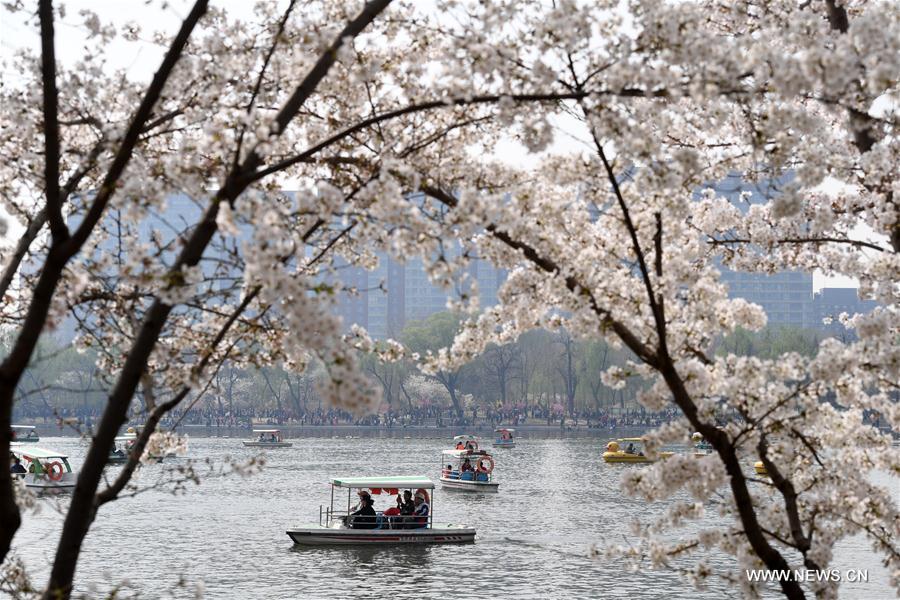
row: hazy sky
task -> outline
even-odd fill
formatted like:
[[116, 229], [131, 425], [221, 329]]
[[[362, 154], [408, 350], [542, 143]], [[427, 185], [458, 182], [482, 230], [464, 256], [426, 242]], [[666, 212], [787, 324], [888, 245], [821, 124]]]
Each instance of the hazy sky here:
[[[142, 37], [149, 38], [152, 31], [175, 32], [192, 3], [185, 0], [71, 0], [64, 2], [66, 17], [56, 25], [57, 56], [62, 63], [71, 65], [93, 43], [86, 38], [80, 11], [88, 9], [98, 14], [103, 22], [111, 22], [119, 27], [130, 22], [138, 22], [144, 31]], [[15, 85], [22, 80], [21, 76], [12, 70], [7, 60], [16, 50], [24, 47], [39, 48], [39, 40], [36, 19], [24, 13], [12, 15], [0, 7], [0, 74], [4, 85]], [[106, 58], [109, 70], [125, 69], [132, 78], [149, 80], [163, 55], [163, 49], [148, 42], [128, 42], [117, 38]], [[530, 154], [515, 141], [509, 140], [501, 144], [502, 157], [516, 166], [532, 167], [540, 161], [540, 157]], [[576, 125], [562, 122], [558, 138], [551, 151], [572, 151], [579, 143]], [[230, 14], [252, 19], [254, 2], [247, 0], [226, 0], [211, 3], [226, 8]], [[856, 286], [855, 282], [847, 277], [829, 278], [816, 272], [813, 286], [817, 290], [824, 286], [839, 287]], [[12, 222], [6, 242], [11, 243], [17, 239], [21, 228]], [[286, 4], [285, 0], [278, 0], [280, 4]]]

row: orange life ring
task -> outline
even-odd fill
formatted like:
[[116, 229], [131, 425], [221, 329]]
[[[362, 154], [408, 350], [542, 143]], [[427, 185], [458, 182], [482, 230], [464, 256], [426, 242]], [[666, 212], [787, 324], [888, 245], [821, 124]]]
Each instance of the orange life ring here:
[[[476, 467], [478, 471], [484, 473], [489, 474], [493, 471], [494, 467], [494, 462], [491, 456], [483, 456], [478, 462]], [[484, 466], [485, 461], [487, 460], [488, 466]]]
[[55, 461], [49, 464], [46, 472], [48, 477], [53, 481], [60, 481], [65, 473], [65, 470], [62, 464], [58, 461]]

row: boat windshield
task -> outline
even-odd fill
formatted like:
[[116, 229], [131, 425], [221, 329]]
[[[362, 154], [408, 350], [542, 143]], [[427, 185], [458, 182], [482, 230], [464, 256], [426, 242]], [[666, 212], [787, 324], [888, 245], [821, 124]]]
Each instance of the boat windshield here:
[[35, 426], [11, 425], [11, 441], [22, 440], [32, 440], [37, 441], [37, 435]]
[[502, 441], [511, 441], [513, 438], [514, 430], [510, 429], [496, 429], [495, 432], [497, 440]]
[[622, 438], [624, 439], [611, 440], [606, 447], [606, 452], [610, 452], [614, 453], [618, 452], [627, 454], [640, 455], [644, 455], [644, 444], [641, 438]]
[[256, 441], [266, 443], [275, 443], [283, 441], [283, 436], [279, 430], [254, 430], [254, 434], [256, 434]]
[[454, 448], [458, 450], [466, 449], [467, 450], [478, 450], [479, 446], [477, 439], [475, 437], [466, 435], [454, 436]]

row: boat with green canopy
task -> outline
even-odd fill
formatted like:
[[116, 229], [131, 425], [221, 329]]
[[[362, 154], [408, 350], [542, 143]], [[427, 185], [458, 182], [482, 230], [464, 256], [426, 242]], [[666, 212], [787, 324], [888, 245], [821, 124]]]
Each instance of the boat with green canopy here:
[[57, 451], [32, 446], [16, 445], [10, 447], [10, 452], [19, 459], [26, 472], [22, 473], [12, 473], [13, 477], [22, 479], [27, 487], [40, 492], [59, 492], [70, 491], [75, 487], [77, 478], [68, 461], [68, 456]]
[[[305, 524], [286, 530], [287, 535], [298, 545], [394, 545], [474, 542], [476, 530], [469, 526], [450, 523], [438, 524], [433, 521], [433, 495], [435, 484], [425, 476], [385, 476], [380, 477], [340, 477], [331, 479], [331, 500], [328, 506], [320, 506], [318, 524]], [[389, 506], [375, 511], [375, 497], [386, 496]], [[408, 501], [415, 505], [414, 511], [405, 513], [400, 509]], [[354, 507], [354, 491], [359, 503]], [[346, 490], [346, 508], [344, 508], [344, 490]], [[396, 496], [396, 505], [392, 502]]]

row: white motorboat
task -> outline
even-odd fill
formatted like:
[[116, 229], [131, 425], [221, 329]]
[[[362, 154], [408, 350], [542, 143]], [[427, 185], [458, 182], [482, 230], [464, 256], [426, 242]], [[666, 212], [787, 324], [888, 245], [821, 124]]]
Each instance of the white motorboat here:
[[[127, 455], [131, 454], [132, 450], [137, 439], [144, 429], [143, 425], [128, 427], [125, 434], [114, 438], [118, 442], [122, 442], [125, 453]], [[148, 458], [161, 464], [165, 458], [176, 458], [183, 454], [187, 449], [187, 436], [183, 436], [182, 440], [183, 444], [183, 448], [176, 450], [168, 450], [165, 454], [161, 455], [150, 452], [147, 454]], [[158, 429], [156, 433], [161, 433]]]
[[16, 445], [11, 447], [10, 452], [19, 459], [26, 472], [22, 473], [12, 473], [13, 477], [22, 479], [27, 487], [40, 492], [61, 492], [70, 491], [76, 486], [77, 476], [73, 471], [68, 461], [68, 456], [57, 451], [31, 446]]
[[[433, 501], [428, 504], [425, 516], [403, 516], [397, 508], [393, 506], [370, 517], [353, 516], [352, 500], [354, 491], [366, 493], [373, 497], [386, 493], [389, 499], [405, 490], [410, 490], [427, 502], [429, 492], [434, 492], [434, 483], [425, 476], [391, 476], [385, 477], [331, 478], [331, 502], [329, 506], [319, 506], [319, 524], [305, 524], [286, 530], [287, 535], [298, 545], [394, 545], [474, 542], [476, 529], [463, 525], [455, 524], [435, 524], [433, 520]], [[343, 505], [343, 489], [347, 490], [347, 509], [336, 508], [336, 502]]]
[[493, 447], [498, 448], [514, 448], [516, 445], [514, 438], [515, 430], [511, 428], [498, 428], [494, 430], [495, 436], [493, 443]]
[[499, 484], [493, 480], [494, 458], [486, 451], [479, 449], [477, 439], [471, 436], [457, 436], [453, 439], [456, 443], [456, 449], [442, 451], [441, 457], [441, 474], [440, 481], [443, 487], [458, 490], [494, 493], [498, 492]]
[[121, 436], [114, 437], [114, 443], [107, 460], [107, 464], [121, 464], [127, 462], [136, 439], [136, 434], [128, 434]]
[[22, 443], [26, 443], [30, 444], [38, 442], [40, 439], [36, 431], [36, 427], [28, 425], [11, 425], [12, 435], [11, 442]]
[[285, 448], [292, 447], [293, 443], [284, 441], [283, 435], [281, 431], [276, 429], [253, 429], [254, 439], [243, 441], [243, 445], [247, 447], [278, 448]]

